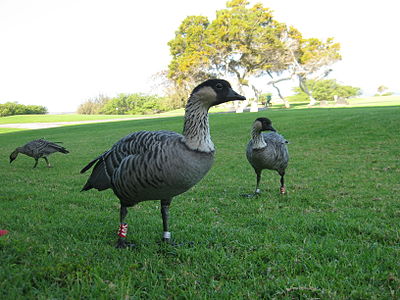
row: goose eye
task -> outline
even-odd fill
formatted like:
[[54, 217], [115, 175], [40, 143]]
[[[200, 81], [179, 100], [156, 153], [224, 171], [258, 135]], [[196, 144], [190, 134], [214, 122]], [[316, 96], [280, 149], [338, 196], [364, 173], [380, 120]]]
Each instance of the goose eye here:
[[216, 86], [217, 89], [222, 89], [223, 87], [224, 86], [220, 83], [217, 83]]

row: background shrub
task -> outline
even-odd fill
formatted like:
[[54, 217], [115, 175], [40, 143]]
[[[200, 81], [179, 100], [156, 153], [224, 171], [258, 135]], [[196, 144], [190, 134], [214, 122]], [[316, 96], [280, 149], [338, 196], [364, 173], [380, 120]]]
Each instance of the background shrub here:
[[167, 98], [165, 98], [153, 95], [146, 95], [138, 93], [132, 94], [126, 94], [122, 93], [113, 98], [110, 98], [102, 96], [92, 99], [90, 99], [80, 105], [77, 111], [80, 114], [102, 114], [113, 115], [136, 114], [149, 114], [162, 112], [169, 109]]
[[100, 94], [100, 95], [92, 99], [87, 100], [78, 107], [77, 112], [79, 114], [99, 114], [104, 105], [109, 101], [110, 101], [110, 98], [106, 96]]
[[19, 104], [16, 102], [7, 102], [3, 104], [0, 104], [0, 117], [7, 116], [15, 115], [36, 114], [46, 114], [47, 112], [47, 108], [43, 106], [35, 105], [27, 105]]

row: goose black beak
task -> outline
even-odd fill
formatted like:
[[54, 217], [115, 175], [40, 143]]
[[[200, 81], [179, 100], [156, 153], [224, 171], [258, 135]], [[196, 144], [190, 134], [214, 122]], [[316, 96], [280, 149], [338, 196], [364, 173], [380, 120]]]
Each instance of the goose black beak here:
[[271, 126], [268, 126], [267, 129], [268, 130], [275, 132], [277, 131]]
[[241, 100], [246, 100], [246, 97], [243, 96], [239, 94], [232, 89], [229, 89], [229, 91], [227, 95], [226, 96], [226, 101]]

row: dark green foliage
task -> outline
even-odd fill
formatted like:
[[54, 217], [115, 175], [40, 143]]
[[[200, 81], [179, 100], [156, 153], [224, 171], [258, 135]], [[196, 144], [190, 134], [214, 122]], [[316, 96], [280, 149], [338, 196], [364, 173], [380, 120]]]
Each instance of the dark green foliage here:
[[144, 114], [159, 113], [173, 108], [166, 105], [166, 99], [153, 95], [144, 95], [139, 93], [131, 94], [124, 94], [122, 93], [113, 98], [103, 97], [87, 101], [80, 105], [77, 112], [81, 114], [99, 114], [114, 115], [137, 114]]
[[309, 96], [307, 94], [300, 90], [300, 88], [296, 88], [297, 93], [291, 96], [289, 96], [285, 99], [287, 99], [289, 103], [302, 102], [309, 102]]
[[37, 114], [46, 114], [47, 112], [47, 108], [43, 106], [35, 105], [27, 105], [19, 104], [16, 102], [7, 102], [3, 104], [0, 104], [0, 117], [15, 115]]
[[134, 94], [120, 94], [109, 101], [101, 108], [100, 113], [103, 114], [110, 114], [108, 115], [117, 114], [123, 115], [126, 114], [141, 114], [158, 113], [166, 110], [163, 104], [163, 98], [157, 96], [151, 95], [145, 95], [136, 93]]
[[[340, 84], [334, 79], [316, 80], [307, 80], [306, 82], [307, 86], [311, 93], [314, 98], [319, 101], [325, 100], [329, 101], [333, 101], [335, 95], [342, 98], [348, 98], [360, 95], [361, 93], [360, 88]], [[298, 87], [293, 89], [296, 93], [294, 96], [288, 97], [289, 102], [303, 102], [308, 100], [310, 98]]]
[[383, 96], [391, 96], [395, 93], [391, 92], [385, 92], [387, 93], [377, 94], [373, 95], [376, 97]]
[[[162, 129], [182, 131], [182, 117], [85, 125], [42, 130], [0, 134], [1, 171], [0, 182], [0, 228], [11, 232], [0, 238], [0, 299], [348, 299], [400, 299], [400, 257], [399, 146], [399, 107], [354, 108], [283, 110], [238, 114], [216, 114], [210, 116], [211, 133], [217, 149], [215, 164], [203, 181], [173, 201], [170, 212], [172, 237], [178, 242], [195, 242], [178, 247], [157, 244], [161, 237], [160, 202], [148, 201], [128, 210], [129, 237], [138, 243], [138, 249], [121, 251], [113, 248], [118, 224], [118, 201], [111, 191], [79, 193], [88, 175], [79, 175], [79, 170], [89, 161], [108, 148], [120, 138], [133, 131]], [[287, 196], [279, 196], [279, 175], [264, 171], [261, 197], [252, 199], [243, 199], [238, 195], [254, 191], [255, 175], [244, 154], [252, 122], [259, 117], [269, 117], [274, 123], [274, 127], [288, 139], [291, 158], [287, 172]], [[42, 164], [33, 170], [31, 158], [21, 156], [10, 166], [7, 155], [17, 146], [38, 137], [64, 142], [71, 154], [52, 156], [54, 167], [49, 169]]]

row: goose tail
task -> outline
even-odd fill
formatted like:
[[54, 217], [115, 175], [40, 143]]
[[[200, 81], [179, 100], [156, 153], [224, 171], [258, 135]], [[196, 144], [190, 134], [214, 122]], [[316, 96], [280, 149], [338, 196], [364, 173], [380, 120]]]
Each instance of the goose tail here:
[[99, 156], [99, 157], [93, 160], [80, 171], [80, 173], [84, 173], [88, 170], [96, 163], [95, 167], [93, 169], [92, 173], [85, 184], [81, 190], [82, 191], [86, 191], [91, 189], [94, 188], [100, 191], [107, 189], [111, 187], [111, 182], [110, 178], [107, 173], [105, 167], [105, 163], [101, 156]]
[[53, 152], [57, 152], [56, 151], [66, 154], [67, 154], [70, 152], [64, 147], [57, 144], [62, 142], [49, 142], [47, 147], [51, 149], [52, 148], [54, 149]]
[[84, 173], [92, 167], [101, 157], [102, 156], [100, 156], [96, 158], [87, 164], [80, 172], [82, 174]]

